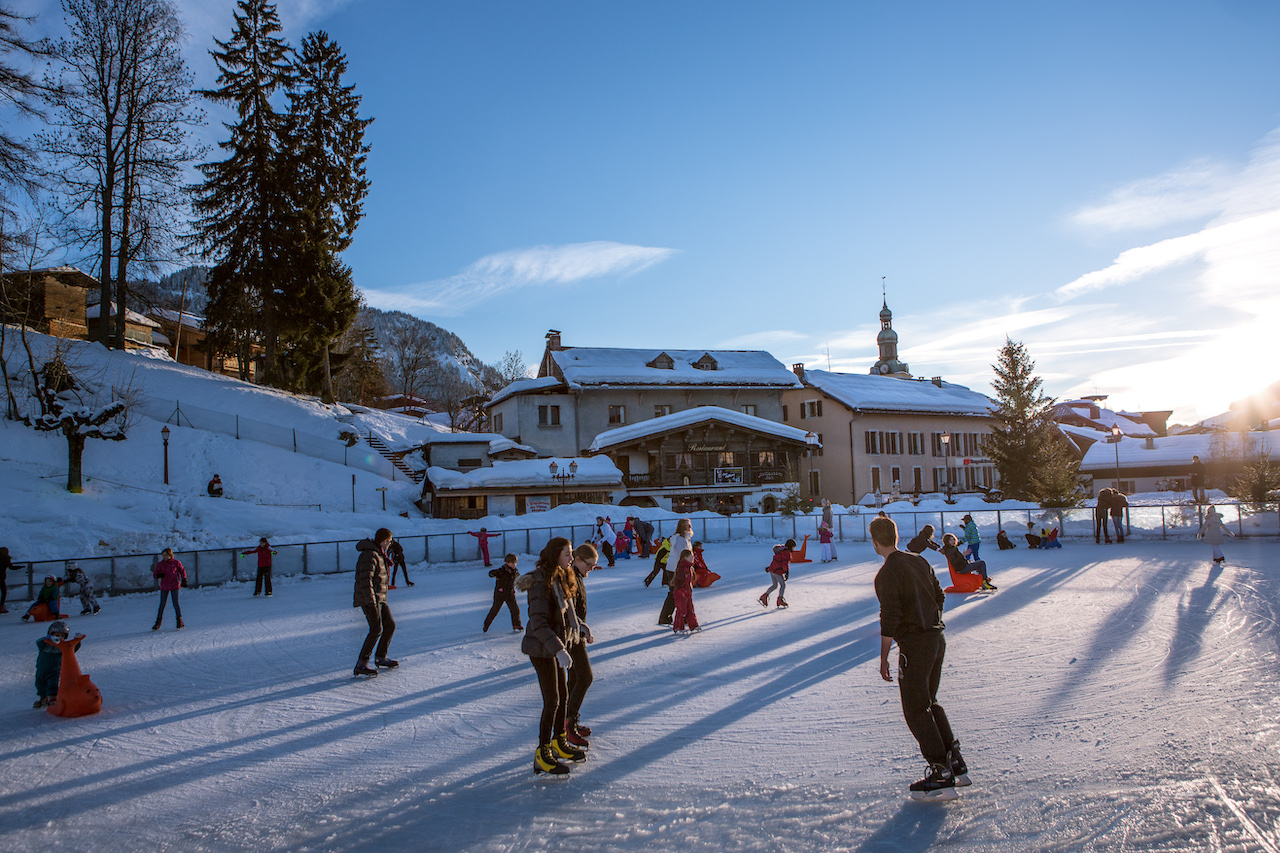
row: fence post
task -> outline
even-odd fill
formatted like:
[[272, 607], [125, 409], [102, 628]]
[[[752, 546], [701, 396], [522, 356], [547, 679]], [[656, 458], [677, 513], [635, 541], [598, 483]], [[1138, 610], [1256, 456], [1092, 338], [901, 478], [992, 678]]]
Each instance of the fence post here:
[[1001, 511], [997, 509], [997, 531], [1003, 529], [1002, 524], [1002, 520]]
[[1165, 512], [1165, 507], [1162, 503], [1161, 508], [1162, 534], [1162, 540], [1167, 538], [1167, 530]]
[[111, 556], [111, 566], [110, 585], [113, 596], [116, 592], [116, 560], [115, 556]]
[[335, 563], [337, 572], [341, 573], [342, 569], [341, 564], [341, 554], [340, 543], [335, 542]]
[[302, 549], [302, 564], [304, 576], [309, 574], [308, 565], [308, 544], [303, 542]]
[[292, 428], [293, 446], [293, 450], [296, 454], [297, 450], [297, 439], [296, 428]]
[[239, 417], [238, 412], [235, 416], [236, 420], [236, 430], [235, 437], [238, 441], [240, 439], [239, 422]]

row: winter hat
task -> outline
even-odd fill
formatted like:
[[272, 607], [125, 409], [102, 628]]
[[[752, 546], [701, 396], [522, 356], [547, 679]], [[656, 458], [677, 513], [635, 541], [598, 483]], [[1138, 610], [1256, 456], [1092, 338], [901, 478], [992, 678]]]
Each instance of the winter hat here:
[[962, 520], [968, 522], [973, 521], [973, 519], [971, 515], [967, 514], [962, 517]]
[[47, 633], [48, 637], [58, 636], [65, 639], [69, 636], [69, 630], [64, 622], [60, 621], [56, 621], [50, 624]]
[[48, 575], [43, 579], [47, 583], [52, 582], [56, 582], [56, 578], [52, 575]]

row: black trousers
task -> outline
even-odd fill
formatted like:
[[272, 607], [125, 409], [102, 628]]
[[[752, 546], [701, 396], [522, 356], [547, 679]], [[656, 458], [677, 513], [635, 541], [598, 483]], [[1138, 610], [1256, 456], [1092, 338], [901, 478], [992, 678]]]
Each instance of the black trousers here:
[[661, 609], [659, 617], [659, 624], [669, 625], [672, 624], [675, 607], [674, 597], [671, 585], [674, 581], [674, 572], [663, 568], [663, 583], [667, 588], [667, 594]]
[[576, 721], [579, 716], [583, 700], [593, 681], [593, 675], [585, 641], [581, 641], [568, 649], [572, 659], [572, 666], [567, 675], [568, 694], [566, 714], [567, 719]]
[[615, 557], [612, 543], [604, 540], [601, 544], [601, 549], [606, 559], [607, 565], [611, 567], [615, 565]]
[[942, 631], [908, 635], [898, 640], [899, 656], [899, 685], [904, 717], [909, 728], [919, 745], [922, 754], [929, 763], [945, 764], [955, 738], [943, 708], [938, 704], [936, 696], [939, 686], [946, 645]]
[[391, 577], [390, 581], [390, 585], [395, 585], [398, 571], [402, 571], [406, 583], [409, 583], [409, 578], [406, 564], [402, 562], [397, 562], [393, 564]]
[[368, 623], [369, 631], [363, 643], [359, 657], [360, 661], [367, 661], [373, 652], [376, 644], [376, 659], [381, 659], [387, 656], [388, 648], [396, 627], [388, 604], [384, 602], [380, 604], [366, 604], [362, 608]]
[[521, 618], [518, 604], [513, 590], [508, 590], [501, 594], [495, 592], [492, 607], [485, 619], [483, 627], [486, 632], [499, 612], [503, 604], [507, 605], [510, 611], [513, 629], [519, 629], [521, 625]]
[[259, 595], [263, 589], [265, 583], [265, 591], [268, 595], [272, 594], [272, 566], [258, 567], [254, 595]]
[[1105, 535], [1105, 541], [1110, 543], [1111, 539], [1108, 524], [1108, 516], [1105, 514], [1099, 515], [1095, 514], [1095, 543], [1099, 543]]
[[543, 703], [540, 720], [539, 745], [549, 744], [555, 736], [564, 730], [566, 715], [568, 691], [565, 670], [559, 666], [554, 658], [534, 657], [530, 656], [530, 660], [536, 673]]

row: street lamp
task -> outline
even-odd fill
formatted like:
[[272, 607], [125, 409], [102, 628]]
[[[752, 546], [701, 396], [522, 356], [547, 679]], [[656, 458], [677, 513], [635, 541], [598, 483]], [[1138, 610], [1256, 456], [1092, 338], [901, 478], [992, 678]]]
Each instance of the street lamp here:
[[1119, 444], [1123, 437], [1123, 435], [1118, 425], [1113, 425], [1111, 432], [1111, 441], [1115, 446], [1116, 482], [1116, 488], [1117, 492], [1122, 492], [1120, 481], [1120, 466], [1118, 452]]
[[807, 489], [811, 503], [815, 497], [813, 490], [813, 455], [816, 448], [821, 445], [816, 433], [810, 431], [805, 434], [806, 455], [809, 457], [809, 477]]
[[161, 430], [163, 442], [163, 468], [164, 484], [169, 486], [169, 466], [168, 451], [170, 430], [166, 424]]
[[567, 482], [571, 481], [575, 478], [578, 467], [578, 463], [575, 461], [571, 462], [566, 472], [562, 473], [558, 473], [559, 467], [553, 459], [549, 466], [550, 476], [561, 483], [562, 497], [561, 503], [564, 503], [565, 490]]
[[951, 440], [951, 436], [949, 432], [943, 432], [940, 436], [940, 440], [944, 455], [944, 463], [946, 467], [946, 482], [945, 486], [946, 498], [947, 503], [953, 503], [953, 493], [949, 446]]

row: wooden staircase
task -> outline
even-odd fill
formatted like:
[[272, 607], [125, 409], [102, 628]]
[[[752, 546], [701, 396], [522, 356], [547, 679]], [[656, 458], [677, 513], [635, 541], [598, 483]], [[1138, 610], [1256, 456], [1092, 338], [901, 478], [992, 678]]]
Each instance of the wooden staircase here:
[[425, 478], [425, 472], [412, 468], [403, 459], [404, 453], [392, 451], [386, 444], [381, 437], [368, 430], [363, 435], [355, 424], [355, 415], [351, 414], [336, 415], [337, 420], [352, 427], [355, 432], [372, 448], [382, 456], [414, 483], [421, 483]]

